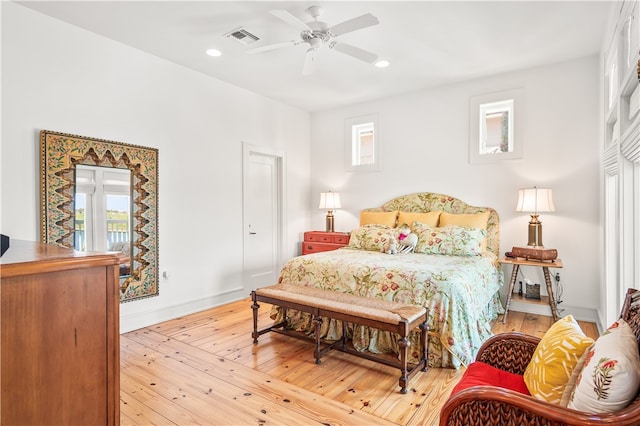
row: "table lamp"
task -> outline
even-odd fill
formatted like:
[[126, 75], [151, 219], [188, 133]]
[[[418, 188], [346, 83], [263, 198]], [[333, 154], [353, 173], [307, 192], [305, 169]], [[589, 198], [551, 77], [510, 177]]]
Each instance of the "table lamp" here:
[[552, 189], [544, 188], [539, 188], [535, 187], [531, 188], [519, 189], [519, 193], [516, 211], [521, 212], [529, 212], [531, 216], [531, 220], [528, 226], [528, 246], [537, 247], [543, 247], [542, 238], [542, 224], [538, 219], [538, 212], [554, 212], [555, 210], [552, 195]]
[[320, 198], [319, 209], [323, 209], [327, 210], [326, 223], [326, 232], [334, 232], [334, 221], [333, 210], [341, 208], [340, 196], [339, 193], [329, 192], [324, 192], [320, 194]]

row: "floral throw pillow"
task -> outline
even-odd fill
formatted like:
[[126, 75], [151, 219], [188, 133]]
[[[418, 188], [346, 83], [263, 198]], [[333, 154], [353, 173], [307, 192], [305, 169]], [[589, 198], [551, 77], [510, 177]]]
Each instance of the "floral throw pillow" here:
[[441, 227], [434, 227], [418, 222], [414, 222], [411, 229], [418, 235], [418, 242], [414, 252], [418, 253], [463, 256], [474, 256], [481, 255], [483, 251], [483, 242], [486, 237], [486, 230], [479, 228], [474, 228], [462, 226], [452, 225]]
[[388, 247], [390, 239], [392, 238], [395, 232], [393, 228], [385, 225], [371, 224], [364, 225], [352, 231], [351, 234], [348, 247], [357, 249], [382, 252]]
[[598, 338], [592, 347], [588, 350], [582, 371], [577, 373], [576, 386], [569, 398], [568, 408], [591, 413], [603, 413], [619, 411], [627, 406], [636, 396], [640, 387], [640, 357], [638, 351], [638, 344], [631, 328], [624, 320], [620, 319], [616, 322]]

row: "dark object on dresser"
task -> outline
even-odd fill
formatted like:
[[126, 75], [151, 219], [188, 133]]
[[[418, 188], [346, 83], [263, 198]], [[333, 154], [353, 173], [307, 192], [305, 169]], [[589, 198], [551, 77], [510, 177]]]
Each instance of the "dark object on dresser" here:
[[0, 234], [0, 258], [7, 251], [10, 245], [10, 238], [4, 234]]

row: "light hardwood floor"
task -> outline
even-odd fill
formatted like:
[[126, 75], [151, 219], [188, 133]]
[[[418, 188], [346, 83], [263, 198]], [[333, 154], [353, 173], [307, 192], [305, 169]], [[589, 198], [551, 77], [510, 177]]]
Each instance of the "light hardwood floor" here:
[[[121, 425], [432, 425], [437, 424], [439, 411], [464, 370], [430, 369], [425, 373], [420, 372], [411, 380], [408, 394], [399, 394], [397, 369], [337, 352], [328, 354], [320, 365], [314, 364], [313, 344], [273, 333], [261, 336], [257, 346], [252, 343], [251, 302], [247, 299], [121, 335]], [[541, 337], [551, 324], [551, 317], [509, 311], [507, 325], [497, 320], [493, 326], [493, 332], [520, 331]], [[271, 321], [268, 317], [270, 305], [262, 304], [258, 323], [265, 325]], [[599, 334], [594, 323], [580, 323], [584, 332], [594, 338]]]

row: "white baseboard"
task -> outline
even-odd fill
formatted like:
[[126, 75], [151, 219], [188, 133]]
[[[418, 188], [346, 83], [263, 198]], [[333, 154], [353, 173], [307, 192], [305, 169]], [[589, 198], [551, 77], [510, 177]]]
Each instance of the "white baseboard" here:
[[[166, 307], [128, 315], [121, 315], [120, 322], [120, 334], [125, 333], [173, 319], [205, 310], [228, 303], [242, 299], [247, 297], [248, 293], [243, 287], [231, 289], [221, 293]], [[248, 305], [246, 309], [250, 309]]]
[[[595, 323], [599, 331], [602, 330], [599, 317], [596, 309], [592, 309], [573, 306], [562, 303], [558, 306], [559, 316], [563, 317], [570, 314], [577, 320], [591, 322]], [[548, 305], [540, 304], [524, 303], [516, 300], [512, 300], [510, 306], [510, 311], [515, 311], [540, 315], [551, 316], [551, 310]]]

